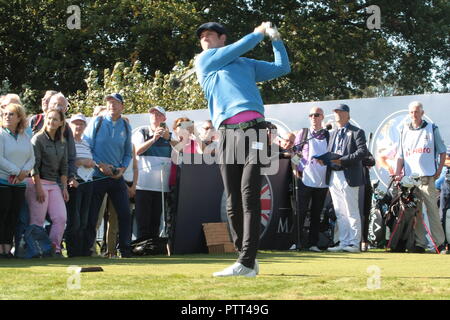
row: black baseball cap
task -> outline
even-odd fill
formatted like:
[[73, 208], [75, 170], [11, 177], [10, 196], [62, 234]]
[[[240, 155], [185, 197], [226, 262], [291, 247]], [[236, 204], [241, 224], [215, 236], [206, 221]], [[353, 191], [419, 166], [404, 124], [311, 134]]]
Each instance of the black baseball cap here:
[[332, 110], [334, 111], [338, 110], [348, 112], [350, 112], [350, 107], [349, 109], [348, 105], [344, 104], [341, 104], [339, 105], [335, 108]]
[[196, 32], [198, 38], [200, 38], [201, 33], [205, 30], [211, 30], [216, 32], [220, 35], [225, 34], [227, 34], [226, 30], [222, 24], [215, 22], [207, 22], [198, 27], [197, 31]]

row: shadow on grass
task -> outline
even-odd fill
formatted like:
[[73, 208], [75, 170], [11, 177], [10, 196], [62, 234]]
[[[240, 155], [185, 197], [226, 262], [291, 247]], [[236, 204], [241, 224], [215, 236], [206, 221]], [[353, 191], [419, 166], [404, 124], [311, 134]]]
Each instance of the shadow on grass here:
[[[450, 280], [450, 277], [444, 276], [400, 276], [386, 277], [386, 276], [382, 279], [386, 280], [409, 279], [413, 279], [434, 280]], [[268, 274], [266, 273], [261, 276], [268, 277], [293, 277], [316, 278], [323, 278], [324, 276], [325, 275], [303, 274], [288, 274], [284, 273], [276, 274]], [[333, 280], [341, 279], [346, 278], [350, 278], [359, 279], [364, 278], [363, 276], [351, 274], [352, 275], [327, 276], [330, 277], [332, 281]]]
[[[266, 251], [258, 254], [258, 259], [264, 259], [263, 262], [279, 262], [279, 260], [269, 260], [272, 258], [288, 258], [292, 260], [283, 260], [283, 263], [300, 263], [305, 260], [322, 259], [330, 259], [335, 260], [339, 259], [354, 260], [383, 260], [387, 258], [383, 257], [370, 257], [365, 253], [359, 253], [337, 252], [338, 253], [327, 252], [313, 253], [309, 251], [284, 251], [278, 252]], [[385, 253], [383, 252], [370, 252], [373, 253]], [[267, 255], [267, 257], [264, 256]]]
[[81, 266], [92, 266], [123, 265], [157, 264], [211, 264], [230, 263], [235, 260], [236, 254], [208, 255], [210, 254], [196, 254], [194, 255], [187, 255], [165, 256], [161, 255], [136, 257], [123, 259], [112, 259], [97, 257], [62, 258], [19, 259], [0, 260], [0, 268], [26, 268], [40, 266], [70, 266], [74, 265]]
[[[56, 259], [52, 258], [30, 259], [22, 259], [0, 260], [0, 268], [26, 268], [40, 266], [70, 266], [74, 265], [81, 266], [98, 266], [117, 265], [168, 264], [230, 264], [236, 260], [238, 254], [232, 253], [225, 254], [194, 254], [166, 256], [162, 255], [148, 256], [140, 256], [124, 259], [112, 259], [97, 257], [63, 258]], [[258, 261], [266, 263], [275, 263], [279, 262], [296, 264], [305, 261], [317, 259], [327, 259], [382, 260], [386, 257], [369, 257], [364, 253], [359, 254], [349, 253], [332, 253], [326, 252], [320, 253], [316, 253], [297, 251], [263, 251], [258, 253]]]

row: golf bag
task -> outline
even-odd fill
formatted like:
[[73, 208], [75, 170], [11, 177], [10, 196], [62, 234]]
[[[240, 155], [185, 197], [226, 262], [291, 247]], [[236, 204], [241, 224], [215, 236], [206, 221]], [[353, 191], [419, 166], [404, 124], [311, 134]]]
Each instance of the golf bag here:
[[404, 177], [396, 186], [398, 193], [393, 199], [386, 216], [385, 222], [391, 233], [387, 248], [392, 252], [403, 252], [407, 251], [412, 252], [415, 246], [415, 229], [416, 223], [421, 223], [419, 215], [418, 201], [419, 201], [414, 192], [418, 184], [418, 180], [408, 177]]
[[372, 203], [368, 221], [368, 241], [371, 247], [379, 248], [383, 248], [386, 244], [386, 227], [385, 220], [390, 204], [392, 200], [392, 197], [389, 191], [390, 184], [386, 193], [379, 189], [379, 180], [372, 184], [373, 191], [372, 198]]

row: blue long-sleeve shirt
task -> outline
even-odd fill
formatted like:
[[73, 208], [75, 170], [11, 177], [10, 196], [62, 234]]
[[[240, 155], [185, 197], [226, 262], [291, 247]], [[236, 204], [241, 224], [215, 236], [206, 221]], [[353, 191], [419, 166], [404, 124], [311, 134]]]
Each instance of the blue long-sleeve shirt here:
[[264, 116], [264, 105], [256, 83], [277, 78], [290, 72], [289, 59], [282, 40], [273, 41], [274, 62], [262, 61], [240, 57], [255, 47], [265, 36], [259, 32], [253, 32], [234, 43], [223, 47], [205, 50], [198, 56], [195, 63], [197, 76], [208, 103], [210, 114], [214, 127], [218, 128], [223, 121], [243, 111], [256, 111]]
[[[104, 116], [100, 127], [96, 133], [100, 117], [91, 120], [84, 134], [84, 138], [88, 143], [92, 151], [93, 159], [96, 163], [103, 163], [112, 165], [117, 168], [127, 168], [132, 158], [131, 129], [130, 125], [121, 117], [117, 121], [113, 122], [111, 116]], [[93, 176], [104, 176], [97, 168]]]

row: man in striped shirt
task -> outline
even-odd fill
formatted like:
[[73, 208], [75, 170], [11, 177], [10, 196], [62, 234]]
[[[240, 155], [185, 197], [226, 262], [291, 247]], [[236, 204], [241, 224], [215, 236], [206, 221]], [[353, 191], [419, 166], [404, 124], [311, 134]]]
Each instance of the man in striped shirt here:
[[67, 206], [68, 218], [67, 216], [66, 236], [67, 252], [69, 257], [84, 256], [89, 256], [91, 255], [85, 235], [85, 231], [87, 224], [93, 189], [93, 184], [88, 181], [92, 181], [92, 176], [95, 166], [95, 164], [88, 142], [82, 138], [85, 129], [87, 124], [86, 117], [82, 114], [76, 114], [70, 120], [70, 126], [73, 132], [76, 151], [76, 159], [75, 163], [77, 170], [76, 178], [77, 184], [70, 184], [70, 192], [71, 196]]

